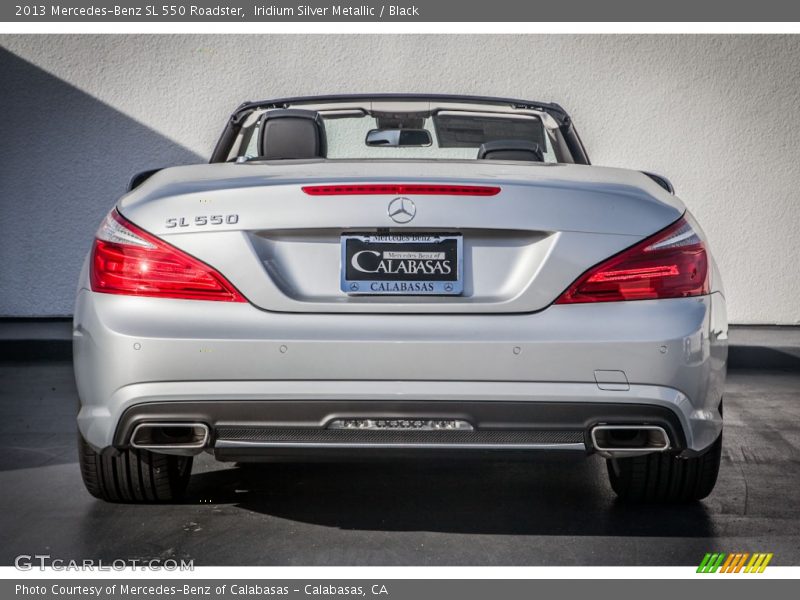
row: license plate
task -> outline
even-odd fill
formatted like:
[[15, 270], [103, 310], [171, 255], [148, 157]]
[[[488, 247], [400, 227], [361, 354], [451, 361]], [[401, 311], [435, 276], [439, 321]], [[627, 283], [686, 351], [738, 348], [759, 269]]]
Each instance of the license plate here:
[[343, 235], [341, 239], [341, 290], [348, 294], [385, 295], [460, 295], [463, 291], [462, 236], [455, 234], [361, 234]]

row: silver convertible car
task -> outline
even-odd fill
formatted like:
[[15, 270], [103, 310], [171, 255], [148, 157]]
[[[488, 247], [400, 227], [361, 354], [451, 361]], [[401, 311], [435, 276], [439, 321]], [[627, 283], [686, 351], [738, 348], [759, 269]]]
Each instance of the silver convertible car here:
[[536, 451], [594, 453], [606, 459], [611, 487], [625, 501], [693, 501], [709, 495], [715, 484], [720, 464], [723, 390], [727, 355], [727, 321], [721, 280], [703, 233], [664, 177], [638, 171], [592, 166], [570, 117], [558, 104], [489, 97], [381, 94], [292, 98], [244, 103], [230, 118], [208, 164], [139, 173], [100, 226], [80, 278], [74, 318], [74, 363], [79, 396], [80, 463], [84, 482], [92, 496], [116, 502], [160, 502], [178, 499], [189, 483], [193, 456], [204, 451], [225, 462], [378, 458], [531, 456]]

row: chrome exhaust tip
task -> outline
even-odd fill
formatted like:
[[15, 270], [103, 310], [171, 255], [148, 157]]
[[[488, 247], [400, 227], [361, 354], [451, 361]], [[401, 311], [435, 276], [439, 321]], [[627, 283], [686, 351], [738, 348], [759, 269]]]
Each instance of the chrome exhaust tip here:
[[651, 425], [597, 425], [590, 430], [593, 447], [599, 452], [609, 454], [664, 452], [670, 449], [669, 436], [663, 427]]
[[210, 437], [209, 427], [203, 423], [163, 422], [139, 423], [134, 429], [131, 435], [130, 444], [132, 448], [146, 450], [159, 453], [187, 455], [198, 454], [209, 445]]

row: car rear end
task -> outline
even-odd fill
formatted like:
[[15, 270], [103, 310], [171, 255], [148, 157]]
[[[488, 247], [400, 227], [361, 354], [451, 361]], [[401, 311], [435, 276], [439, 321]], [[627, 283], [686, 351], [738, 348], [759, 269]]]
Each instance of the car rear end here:
[[156, 175], [120, 201], [101, 228], [82, 277], [75, 313], [75, 363], [81, 406], [78, 422], [87, 450], [110, 455], [133, 450], [181, 459], [206, 450], [221, 460], [261, 460], [290, 457], [446, 452], [481, 454], [543, 450], [597, 452], [609, 458], [612, 471], [635, 460], [686, 460], [705, 455], [720, 439], [727, 329], [721, 283], [699, 228], [677, 199], [643, 174], [587, 166], [362, 161], [312, 163], [224, 165], [173, 168]]

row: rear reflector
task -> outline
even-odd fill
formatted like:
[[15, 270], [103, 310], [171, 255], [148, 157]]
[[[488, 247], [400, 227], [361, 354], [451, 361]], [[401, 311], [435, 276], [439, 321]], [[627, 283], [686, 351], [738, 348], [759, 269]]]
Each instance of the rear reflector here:
[[685, 217], [660, 232], [590, 269], [569, 287], [555, 303], [562, 304], [672, 298], [703, 295], [709, 293], [708, 262], [705, 245]]
[[137, 227], [113, 210], [106, 218], [96, 234], [91, 258], [90, 275], [92, 291], [113, 294], [186, 299], [240, 302], [245, 302], [245, 298], [220, 274], [209, 266]]
[[354, 184], [352, 185], [318, 185], [301, 187], [304, 193], [315, 196], [354, 195], [438, 195], [461, 196], [495, 196], [501, 191], [501, 187], [460, 185], [408, 184]]

